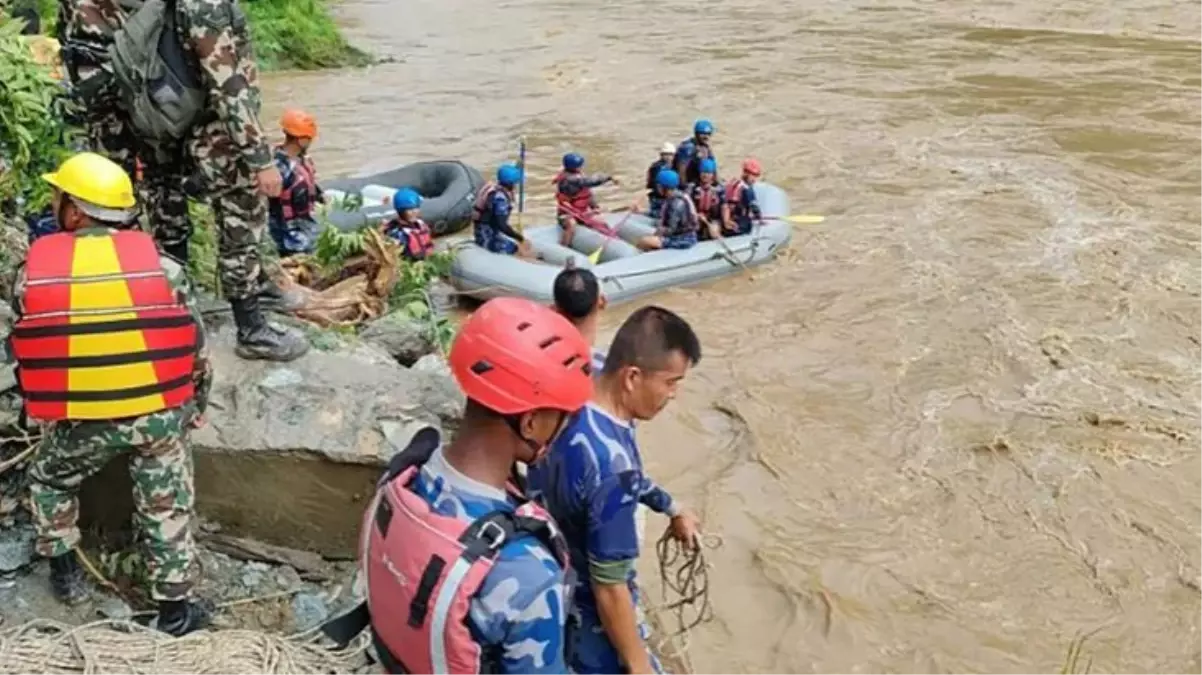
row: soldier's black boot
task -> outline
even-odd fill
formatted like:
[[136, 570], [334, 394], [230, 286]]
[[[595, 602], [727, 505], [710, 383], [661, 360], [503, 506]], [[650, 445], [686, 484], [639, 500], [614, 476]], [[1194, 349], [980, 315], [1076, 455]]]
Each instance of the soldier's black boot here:
[[79, 563], [74, 550], [67, 553], [49, 558], [50, 572], [50, 581], [52, 592], [59, 601], [69, 606], [80, 604], [89, 598], [89, 590], [84, 571]]
[[205, 601], [197, 601], [182, 600], [178, 601], [159, 601], [159, 614], [157, 618], [156, 626], [159, 631], [178, 637], [209, 626], [212, 618], [212, 609], [211, 604]]
[[235, 350], [239, 357], [250, 360], [269, 360], [283, 362], [294, 360], [304, 355], [309, 349], [308, 339], [298, 330], [277, 326], [267, 322], [260, 306], [258, 296], [253, 295], [242, 299], [230, 300], [237, 329], [237, 338], [238, 344]]

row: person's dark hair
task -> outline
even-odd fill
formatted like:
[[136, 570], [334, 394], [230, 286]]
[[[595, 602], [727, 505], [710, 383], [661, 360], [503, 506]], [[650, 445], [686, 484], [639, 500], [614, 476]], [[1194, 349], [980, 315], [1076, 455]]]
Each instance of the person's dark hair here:
[[573, 322], [579, 321], [591, 315], [598, 303], [600, 293], [598, 280], [590, 270], [568, 267], [559, 273], [555, 279], [553, 287], [553, 297], [556, 310]]
[[667, 309], [652, 305], [640, 309], [631, 314], [618, 330], [609, 348], [602, 373], [614, 373], [625, 366], [634, 366], [650, 371], [663, 369], [672, 352], [681, 352], [693, 366], [701, 360], [701, 348], [699, 340], [691, 326], [681, 317]]

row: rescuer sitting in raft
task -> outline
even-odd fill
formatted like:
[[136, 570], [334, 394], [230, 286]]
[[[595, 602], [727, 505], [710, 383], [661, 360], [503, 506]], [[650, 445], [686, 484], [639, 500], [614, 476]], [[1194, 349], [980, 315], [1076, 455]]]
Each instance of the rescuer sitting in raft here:
[[700, 119], [695, 122], [693, 136], [681, 142], [677, 149], [675, 157], [675, 169], [685, 183], [697, 183], [700, 178], [700, 162], [707, 158], [717, 159], [710, 143], [714, 131], [714, 126], [708, 119]]
[[424, 260], [433, 251], [434, 247], [431, 229], [420, 217], [421, 195], [411, 188], [404, 187], [398, 190], [393, 195], [392, 202], [398, 216], [382, 224], [384, 234], [401, 245], [402, 256], [405, 260], [414, 261]]
[[284, 112], [281, 121], [281, 127], [285, 135], [285, 141], [275, 148], [274, 161], [282, 178], [282, 188], [278, 196], [269, 199], [269, 232], [281, 256], [312, 252], [318, 235], [318, 224], [313, 215], [315, 202], [324, 203], [324, 196], [318, 184], [315, 166], [307, 153], [317, 134], [317, 124], [312, 116], [300, 110], [291, 109]]
[[754, 222], [762, 224], [763, 218], [754, 188], [762, 172], [761, 166], [757, 159], [749, 158], [742, 163], [742, 177], [730, 181], [726, 186], [723, 222], [724, 228], [729, 235], [745, 235], [752, 231]]
[[[556, 277], [553, 284], [554, 308], [574, 325], [589, 344], [594, 346], [596, 340], [599, 317], [607, 305], [607, 300], [600, 290], [600, 285], [592, 270], [575, 268], [573, 259], [569, 259], [568, 264]], [[599, 372], [604, 361], [605, 352], [593, 346], [591, 351], [594, 377]]]
[[606, 174], [587, 175], [582, 172], [586, 159], [581, 155], [573, 152], [564, 155], [562, 159], [563, 170], [551, 180], [556, 187], [557, 217], [561, 230], [560, 245], [570, 247], [575, 227], [577, 223], [611, 236], [616, 236], [616, 232], [601, 218], [598, 203], [591, 189], [607, 183], [619, 184], [618, 180]]
[[444, 447], [435, 429], [424, 429], [393, 459], [365, 518], [359, 564], [366, 570], [367, 603], [326, 628], [348, 640], [369, 621], [377, 650], [388, 673], [565, 673], [565, 624], [568, 619], [567, 547], [553, 519], [509, 481], [518, 463], [535, 464], [564, 428], [567, 420], [589, 400], [593, 391], [588, 344], [571, 323], [548, 307], [521, 298], [498, 298], [485, 303], [465, 321], [449, 353], [450, 369], [468, 399], [457, 435]]
[[676, 151], [676, 146], [669, 142], [665, 142], [660, 149], [659, 158], [650, 165], [646, 173], [646, 186], [648, 201], [647, 215], [654, 218], [659, 216], [659, 211], [662, 201], [655, 182], [659, 172], [665, 169], [673, 169], [673, 161]]
[[474, 240], [477, 245], [493, 253], [533, 258], [534, 253], [528, 241], [509, 224], [509, 218], [513, 211], [514, 199], [513, 189], [522, 179], [522, 170], [513, 164], [505, 164], [498, 168], [495, 181], [488, 184], [481, 189], [473, 205], [473, 220]]
[[44, 424], [44, 435], [30, 469], [30, 499], [37, 536], [36, 551], [50, 560], [50, 582], [54, 595], [65, 604], [77, 604], [89, 598], [89, 588], [75, 552], [80, 540], [78, 491], [81, 483], [121, 454], [129, 454], [136, 524], [150, 582], [150, 596], [158, 602], [157, 629], [178, 636], [206, 626], [210, 613], [207, 604], [190, 601], [196, 568], [191, 519], [194, 505], [193, 464], [185, 438], [189, 430], [202, 424], [212, 377], [200, 315], [182, 266], [158, 251], [152, 236], [127, 226], [137, 215], [132, 181], [120, 166], [97, 154], [81, 153], [65, 161], [56, 172], [42, 177], [54, 187], [52, 209], [62, 231], [35, 240], [14, 284], [13, 305], [15, 323], [9, 339], [27, 417]]
[[669, 531], [689, 549], [697, 545], [699, 522], [691, 512], [681, 509], [668, 493], [645, 474], [633, 424], [637, 420], [651, 420], [672, 400], [686, 374], [701, 358], [699, 339], [686, 321], [666, 309], [651, 305], [635, 311], [617, 331], [595, 386], [594, 395], [554, 443], [545, 459], [529, 467], [528, 495], [545, 506], [563, 529], [576, 579], [575, 603], [580, 624], [570, 637], [571, 673], [649, 673], [662, 671], [645, 643], [650, 630], [637, 618], [638, 590], [635, 565], [640, 552], [636, 511], [639, 503], [670, 518]]
[[725, 191], [716, 181], [717, 164], [712, 158], [707, 158], [700, 163], [700, 181], [688, 186], [687, 192], [693, 204], [699, 220], [699, 239], [704, 240], [718, 239], [721, 235], [721, 226], [723, 222], [723, 207], [725, 203]]
[[635, 243], [639, 248], [645, 250], [672, 249], [688, 249], [698, 243], [698, 217], [691, 200], [679, 189], [680, 183], [679, 175], [675, 171], [667, 170], [661, 172], [657, 178], [657, 188], [664, 201], [655, 234], [642, 237]]

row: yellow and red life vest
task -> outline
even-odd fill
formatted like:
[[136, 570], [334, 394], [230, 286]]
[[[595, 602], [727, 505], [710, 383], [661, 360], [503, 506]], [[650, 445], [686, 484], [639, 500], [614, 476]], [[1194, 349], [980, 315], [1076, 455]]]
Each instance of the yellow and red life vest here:
[[31, 245], [26, 264], [22, 312], [10, 338], [28, 416], [38, 420], [104, 420], [134, 417], [181, 406], [195, 394], [192, 373], [200, 329], [170, 284], [151, 235], [137, 231], [94, 230], [83, 233], [58, 233], [41, 237]]

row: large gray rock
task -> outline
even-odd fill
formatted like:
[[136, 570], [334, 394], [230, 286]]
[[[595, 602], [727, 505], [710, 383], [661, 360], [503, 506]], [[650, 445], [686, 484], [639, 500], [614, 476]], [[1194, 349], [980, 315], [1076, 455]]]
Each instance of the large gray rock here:
[[[224, 533], [339, 558], [354, 558], [360, 519], [384, 465], [419, 430], [429, 425], [445, 432], [458, 421], [463, 400], [447, 369], [427, 360], [421, 368], [405, 369], [385, 352], [362, 342], [331, 351], [312, 350], [298, 361], [283, 364], [242, 360], [233, 353], [233, 330], [224, 325], [210, 335], [215, 376], [206, 425], [192, 434], [196, 468], [197, 508], [203, 518], [220, 523]], [[122, 466], [106, 470], [85, 492], [84, 511], [104, 510], [129, 493]], [[116, 509], [127, 518], [129, 505], [127, 500]], [[110, 515], [103, 524], [117, 525]]]
[[364, 327], [359, 336], [363, 341], [381, 348], [402, 365], [410, 366], [424, 356], [435, 351], [436, 347], [431, 340], [429, 328], [420, 322], [415, 321], [398, 312], [385, 315]]

